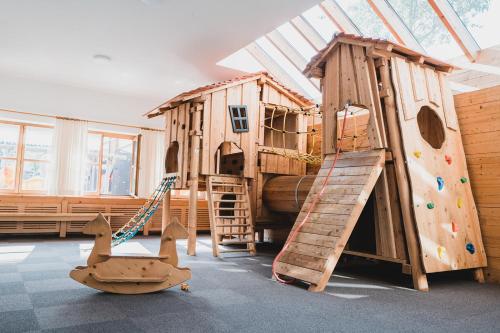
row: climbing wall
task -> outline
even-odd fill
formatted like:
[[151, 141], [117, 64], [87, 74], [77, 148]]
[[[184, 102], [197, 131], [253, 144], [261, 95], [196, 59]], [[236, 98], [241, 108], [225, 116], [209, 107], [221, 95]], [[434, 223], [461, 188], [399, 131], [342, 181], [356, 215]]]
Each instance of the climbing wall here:
[[343, 153], [337, 162], [334, 170], [327, 182], [323, 193], [316, 205], [311, 206], [324, 184], [336, 154], [327, 155], [297, 218], [293, 230], [302, 222], [310, 210], [310, 216], [293, 239], [289, 239], [289, 245], [275, 266], [276, 273], [305, 281], [311, 284], [311, 291], [322, 291], [325, 287], [369, 197], [382, 170], [385, 160], [385, 150], [372, 150], [363, 152], [351, 152]]
[[412, 200], [425, 271], [428, 273], [482, 267], [486, 266], [486, 258], [482, 240], [478, 217], [471, 190], [459, 127], [453, 101], [453, 97], [445, 79], [445, 74], [415, 63], [411, 63], [402, 58], [392, 58], [392, 73], [405, 156], [407, 163], [412, 193]]

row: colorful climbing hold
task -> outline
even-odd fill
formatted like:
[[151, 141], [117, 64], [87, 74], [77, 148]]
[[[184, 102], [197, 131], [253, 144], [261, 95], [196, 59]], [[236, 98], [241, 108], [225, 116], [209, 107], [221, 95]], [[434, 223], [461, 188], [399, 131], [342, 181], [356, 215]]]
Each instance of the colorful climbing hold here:
[[448, 164], [451, 165], [452, 161], [452, 157], [448, 155], [445, 155], [445, 159]]
[[429, 202], [428, 204], [427, 202], [427, 207], [428, 209], [432, 209], [436, 207], [435, 206], [433, 202]]
[[459, 228], [459, 227], [453, 220], [452, 222], [452, 232], [458, 232]]
[[437, 250], [438, 254], [438, 256], [441, 260], [442, 258], [442, 257], [445, 251], [445, 248], [441, 246], [438, 246]]
[[461, 177], [460, 180], [462, 184], [464, 184], [468, 182], [468, 179], [465, 177]]
[[438, 191], [441, 191], [444, 187], [444, 179], [441, 177], [437, 177], [438, 189]]
[[414, 151], [414, 153], [413, 153], [416, 158], [420, 158], [422, 153], [420, 152], [422, 151]]
[[473, 244], [471, 243], [467, 243], [466, 245], [466, 249], [470, 254], [474, 254], [475, 252], [475, 248]]
[[463, 204], [463, 200], [462, 198], [458, 198], [457, 201], [457, 206], [458, 208], [462, 208]]

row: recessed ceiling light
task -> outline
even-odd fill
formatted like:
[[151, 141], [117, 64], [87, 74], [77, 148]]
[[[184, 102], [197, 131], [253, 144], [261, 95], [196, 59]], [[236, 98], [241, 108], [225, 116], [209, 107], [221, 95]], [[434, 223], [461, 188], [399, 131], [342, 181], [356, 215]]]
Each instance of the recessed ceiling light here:
[[152, 6], [156, 6], [161, 4], [164, 1], [162, 0], [139, 0], [146, 5]]
[[112, 60], [110, 56], [102, 54], [95, 54], [93, 57], [94, 61], [98, 63], [108, 63]]

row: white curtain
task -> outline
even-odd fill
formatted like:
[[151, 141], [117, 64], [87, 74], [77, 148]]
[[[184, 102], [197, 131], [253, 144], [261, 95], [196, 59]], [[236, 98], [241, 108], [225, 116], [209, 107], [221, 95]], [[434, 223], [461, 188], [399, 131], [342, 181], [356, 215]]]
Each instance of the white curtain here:
[[53, 138], [53, 156], [51, 168], [51, 176], [49, 189], [49, 193], [53, 195], [83, 195], [84, 191], [85, 173], [87, 158], [88, 123], [85, 121], [62, 119], [57, 118]]
[[155, 188], [157, 187], [163, 176], [164, 170], [164, 132], [141, 129], [140, 157], [139, 168], [138, 197], [149, 197]]

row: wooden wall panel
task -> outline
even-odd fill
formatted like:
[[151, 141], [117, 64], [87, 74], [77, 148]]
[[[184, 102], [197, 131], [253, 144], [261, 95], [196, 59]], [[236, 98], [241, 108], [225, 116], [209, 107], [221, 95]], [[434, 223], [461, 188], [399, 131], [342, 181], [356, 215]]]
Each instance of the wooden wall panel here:
[[256, 154], [256, 142], [259, 131], [259, 114], [260, 110], [259, 99], [259, 88], [256, 80], [243, 84], [242, 91], [242, 96], [241, 105], [247, 105], [248, 116], [249, 132], [241, 134], [241, 147], [244, 152], [246, 152], [244, 170], [244, 176], [250, 178], [254, 178], [256, 171], [256, 165], [254, 157]]
[[201, 158], [200, 173], [206, 175], [210, 173], [211, 162], [210, 153], [210, 148], [211, 126], [211, 103], [212, 95], [208, 94], [206, 97], [203, 108], [202, 127]]
[[[114, 216], [110, 217], [110, 223], [114, 231], [126, 223], [140, 208], [146, 201], [145, 199], [127, 198], [100, 198], [78, 197], [0, 195], [0, 212], [21, 213], [108, 213], [123, 214], [123, 216]], [[61, 221], [34, 222], [0, 221], [0, 234], [5, 233], [59, 233], [61, 228]], [[179, 217], [181, 223], [187, 227], [188, 206], [188, 198], [173, 198], [171, 202], [173, 215]], [[198, 200], [198, 214], [197, 231], [210, 231], [207, 200]], [[161, 205], [146, 227], [146, 231], [161, 231]], [[66, 232], [81, 233], [86, 222], [76, 221], [67, 222]]]
[[485, 249], [488, 260], [488, 266], [485, 271], [487, 280], [500, 283], [500, 86], [484, 89], [479, 91], [455, 95], [455, 104], [458, 116], [458, 120], [462, 134], [467, 163], [469, 169], [470, 181], [478, 209]]
[[[404, 113], [405, 117], [399, 117], [405, 157], [407, 164], [412, 193], [413, 206], [425, 271], [429, 273], [436, 272], [481, 267], [486, 266], [486, 260], [478, 217], [469, 181], [461, 182], [462, 177], [469, 179], [460, 132], [446, 127], [445, 117], [441, 102], [441, 92], [446, 95], [452, 92], [446, 87], [441, 87], [436, 73], [432, 73], [426, 68], [426, 75], [428, 90], [428, 97], [416, 104], [413, 94], [412, 81], [408, 79], [409, 65], [403, 58], [391, 58], [398, 110]], [[420, 134], [417, 114], [423, 104], [433, 109], [443, 125], [445, 140], [441, 147], [433, 148]], [[436, 132], [440, 125], [438, 120], [431, 128], [430, 132]], [[438, 176], [444, 180], [444, 187], [440, 190], [438, 186]], [[467, 244], [472, 244], [474, 248], [471, 254], [467, 249]], [[426, 81], [414, 83], [426, 85]], [[448, 109], [449, 113], [455, 112]]]
[[323, 98], [323, 107], [322, 128], [323, 132], [322, 149], [322, 154], [331, 154], [335, 152], [337, 127], [336, 114], [339, 106], [340, 84], [339, 86], [340, 78], [339, 68], [340, 64], [340, 52], [338, 48], [330, 54], [331, 59], [326, 64], [324, 80], [323, 86], [329, 88], [323, 91], [322, 100]]

